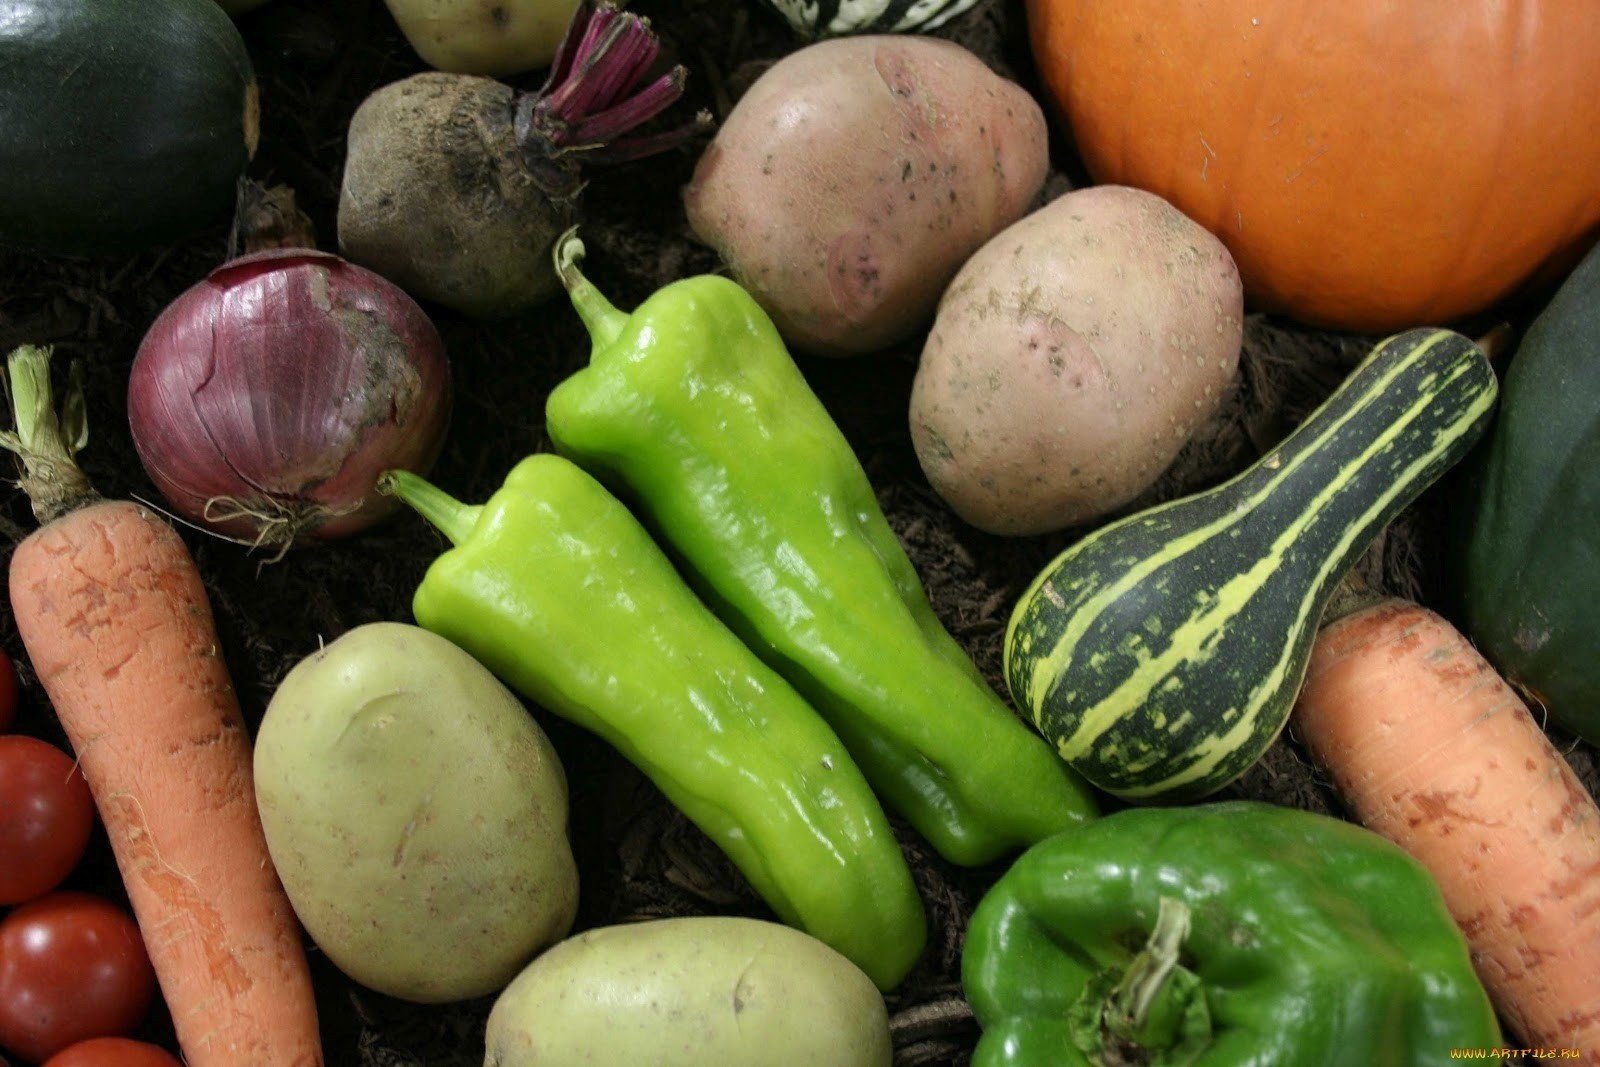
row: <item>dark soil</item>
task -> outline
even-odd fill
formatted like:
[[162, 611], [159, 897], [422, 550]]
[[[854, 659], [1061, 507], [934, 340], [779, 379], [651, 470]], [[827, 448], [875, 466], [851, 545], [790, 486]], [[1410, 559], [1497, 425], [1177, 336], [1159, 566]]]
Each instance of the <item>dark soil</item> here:
[[[1007, 540], [982, 534], [952, 517], [923, 479], [910, 444], [905, 413], [920, 340], [877, 357], [838, 362], [805, 361], [803, 369], [857, 450], [946, 623], [1003, 693], [998, 667], [1005, 619], [1020, 590], [1074, 535]], [[124, 407], [126, 375], [138, 342], [158, 311], [228, 254], [228, 227], [222, 224], [181, 244], [129, 257], [67, 259], [0, 253], [0, 352], [20, 343], [48, 343], [86, 364], [92, 440], [81, 461], [106, 496], [155, 496], [131, 448]], [[229, 543], [184, 531], [207, 581], [246, 718], [257, 722], [280, 677], [303, 656], [352, 627], [376, 620], [410, 620], [410, 594], [443, 543], [419, 519], [404, 517], [351, 542], [295, 552], [273, 566]], [[294, 186], [326, 249], [331, 250], [346, 127], [354, 109], [373, 88], [423, 68], [378, 0], [277, 0], [240, 22], [258, 65], [264, 101], [263, 145], [252, 176]], [[535, 708], [562, 756], [572, 788], [572, 836], [583, 876], [579, 928], [645, 917], [703, 914], [769, 914], [728, 861], [639, 774], [599, 741]], [[434, 479], [464, 500], [484, 499], [519, 457], [547, 446], [541, 413], [547, 392], [586, 360], [587, 344], [576, 316], [560, 300], [519, 320], [478, 325], [433, 309], [453, 361], [457, 392], [454, 427]], [[1249, 319], [1241, 385], [1227, 409], [1141, 504], [1215, 483], [1259, 455], [1317, 404], [1366, 350], [1371, 339], [1322, 334], [1257, 316]], [[632, 306], [666, 281], [720, 267], [713, 255], [690, 238], [678, 197], [696, 151], [689, 148], [647, 163], [594, 174], [586, 195], [587, 272], [622, 307]], [[966, 1063], [978, 1033], [958, 984], [964, 928], [979, 897], [1002, 871], [952, 869], [902, 826], [901, 837], [928, 907], [933, 932], [922, 964], [889, 999], [900, 1065]], [[446, 1007], [416, 1007], [359, 989], [312, 951], [330, 1065], [450, 1067], [481, 1063], [487, 1000]], [[636, 0], [693, 73], [687, 104], [720, 114], [766, 64], [797, 46], [784, 24], [753, 0]], [[1362, 567], [1372, 581], [1428, 601], [1437, 600], [1437, 495], [1403, 519]], [[1289, 735], [1225, 795], [1338, 813], [1338, 800]], [[966, 44], [1002, 72], [1035, 89], [1018, 2], [992, 0], [940, 33]], [[107, 893], [121, 890], [103, 838], [71, 884]], [[24, 499], [11, 491], [0, 498], [4, 552], [34, 525]], [[65, 743], [45, 703], [29, 684], [21, 729]], [[1057, 140], [1049, 196], [1083, 182], [1069, 143]], [[1556, 736], [1591, 789], [1600, 789], [1593, 749]], [[32, 683], [9, 613], [0, 614], [0, 639]], [[152, 1038], [170, 1041], [170, 1025], [159, 1016], [146, 1027]]]

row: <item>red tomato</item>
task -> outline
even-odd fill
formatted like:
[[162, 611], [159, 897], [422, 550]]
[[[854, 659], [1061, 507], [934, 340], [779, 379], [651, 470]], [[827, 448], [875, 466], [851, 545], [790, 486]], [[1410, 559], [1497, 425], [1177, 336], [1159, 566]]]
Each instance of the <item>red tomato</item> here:
[[82, 858], [92, 830], [95, 809], [89, 789], [71, 757], [46, 742], [24, 735], [0, 735], [0, 905], [18, 904], [44, 895], [62, 882]]
[[29, 1062], [41, 1062], [73, 1044], [92, 1038], [128, 1034], [140, 1024], [153, 1000], [156, 980], [135, 922], [124, 910], [108, 901], [85, 893], [59, 892], [17, 908], [0, 921], [0, 1045]]
[[107, 1037], [94, 1039], [76, 1044], [58, 1053], [47, 1061], [42, 1067], [183, 1067], [179, 1060], [158, 1046], [120, 1037]]
[[19, 692], [18, 682], [14, 666], [10, 658], [4, 651], [0, 649], [0, 732], [8, 730], [14, 721]]

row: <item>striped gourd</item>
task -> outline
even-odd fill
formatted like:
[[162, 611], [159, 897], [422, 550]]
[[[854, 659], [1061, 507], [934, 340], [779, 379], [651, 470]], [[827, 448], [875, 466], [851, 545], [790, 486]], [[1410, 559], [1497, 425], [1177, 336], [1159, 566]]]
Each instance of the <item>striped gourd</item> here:
[[779, 11], [796, 31], [809, 38], [865, 33], [891, 33], [933, 29], [972, 7], [977, 0], [765, 0], [769, 5]]
[[1012, 615], [1005, 642], [1005, 672], [1013, 697], [1068, 762], [1093, 784], [1132, 801], [1187, 800], [1213, 793], [1246, 771], [1275, 739], [1290, 712], [1325, 603], [1344, 574], [1387, 523], [1462, 455], [1485, 427], [1496, 395], [1496, 379], [1483, 353], [1467, 339], [1446, 330], [1416, 330], [1387, 339], [1299, 429], [1244, 473], [1214, 489], [1142, 512], [1095, 532], [1053, 561], [1026, 591]]

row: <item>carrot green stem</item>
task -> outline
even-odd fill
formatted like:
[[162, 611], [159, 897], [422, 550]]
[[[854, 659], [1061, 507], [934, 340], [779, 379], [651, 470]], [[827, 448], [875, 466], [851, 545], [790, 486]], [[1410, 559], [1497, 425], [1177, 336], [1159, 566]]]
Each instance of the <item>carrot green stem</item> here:
[[19, 485], [29, 497], [36, 517], [43, 524], [100, 498], [73, 456], [87, 444], [87, 424], [80, 366], [72, 364], [68, 386], [59, 415], [55, 409], [50, 380], [51, 349], [24, 345], [11, 353], [7, 361], [6, 383], [16, 431], [0, 433], [0, 446], [18, 455], [24, 473]]
[[1344, 577], [1331, 595], [1321, 618], [1320, 625], [1327, 626], [1339, 619], [1365, 609], [1390, 598], [1389, 594], [1374, 588], [1353, 570]]
[[377, 488], [380, 493], [396, 497], [410, 506], [435, 527], [453, 544], [459, 544], [471, 534], [482, 511], [482, 507], [467, 505], [455, 499], [414, 473], [401, 470], [391, 470], [383, 473], [378, 480]]
[[615, 342], [622, 332], [629, 317], [615, 307], [580, 271], [577, 265], [585, 253], [583, 242], [576, 236], [577, 230], [569, 229], [557, 242], [554, 251], [556, 273], [567, 291], [570, 299], [589, 332], [595, 353]]

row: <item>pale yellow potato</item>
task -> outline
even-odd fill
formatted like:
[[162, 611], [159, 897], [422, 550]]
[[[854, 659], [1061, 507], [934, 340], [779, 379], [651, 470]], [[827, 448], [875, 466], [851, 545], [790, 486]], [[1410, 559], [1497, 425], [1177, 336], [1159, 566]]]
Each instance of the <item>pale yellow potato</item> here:
[[389, 995], [426, 1004], [488, 995], [505, 987], [538, 950], [566, 935], [576, 912], [577, 870], [567, 838], [568, 797], [564, 772], [548, 739], [514, 696], [481, 665], [449, 641], [415, 626], [378, 622], [350, 631], [290, 670], [269, 704], [257, 738], [254, 765], [258, 806], [273, 862], [302, 925], [331, 961], [359, 983]]
[[683, 200], [695, 235], [717, 250], [794, 347], [823, 356], [877, 352], [927, 326], [943, 289], [964, 260], [988, 238], [1020, 217], [1042, 185], [1047, 170], [1047, 131], [1042, 111], [1025, 90], [995, 74], [972, 53], [948, 41], [904, 35], [879, 35], [830, 40], [799, 49], [766, 71], [741, 98], [701, 158]]
[[490, 76], [506, 76], [544, 67], [552, 61], [579, 0], [386, 0], [387, 6], [410, 43], [425, 62], [441, 71]]
[[866, 975], [839, 953], [808, 935], [778, 924], [743, 918], [694, 917], [661, 920], [593, 929], [559, 944], [536, 959], [500, 995], [487, 1019], [485, 1067], [583, 1067], [648, 1064], [652, 1067], [890, 1067], [893, 1049], [883, 997]]
[[965, 264], [943, 297], [914, 382], [910, 412], [912, 440], [930, 484], [967, 522], [992, 533], [1022, 535], [1049, 532], [1096, 519], [1132, 500], [1158, 478], [1229, 393], [1241, 349], [1243, 302], [1239, 272], [1219, 239], [1153, 194], [1125, 187], [1099, 186], [1068, 193], [997, 235]]

